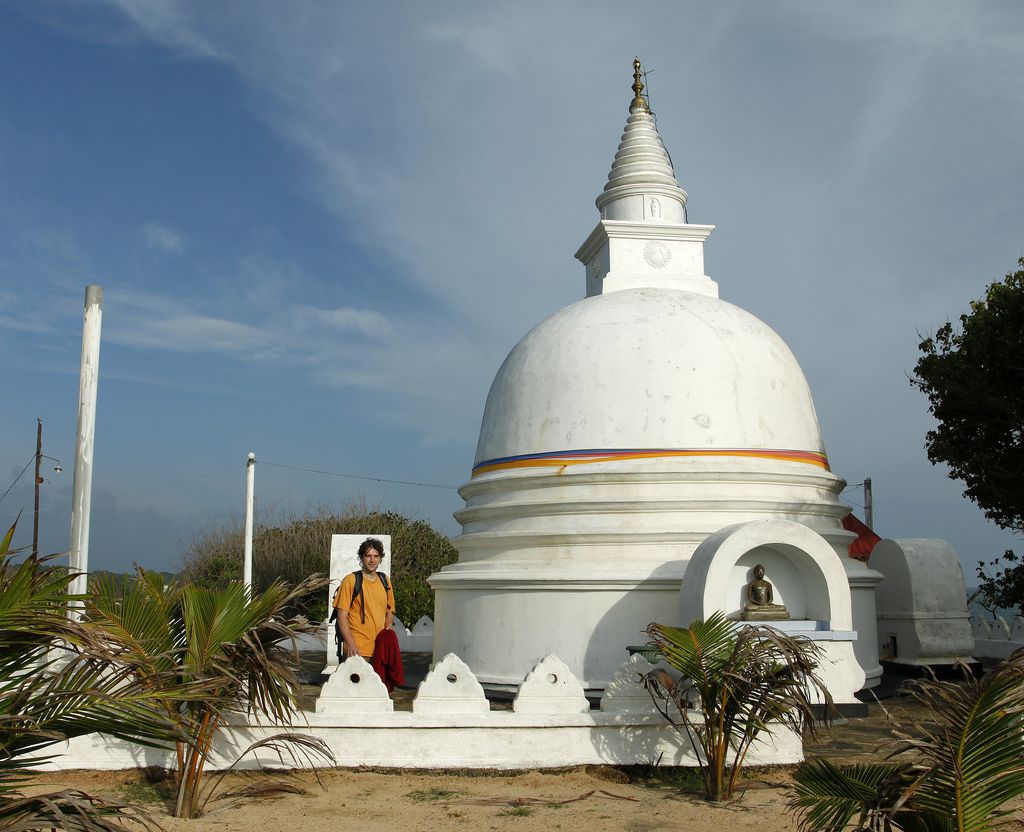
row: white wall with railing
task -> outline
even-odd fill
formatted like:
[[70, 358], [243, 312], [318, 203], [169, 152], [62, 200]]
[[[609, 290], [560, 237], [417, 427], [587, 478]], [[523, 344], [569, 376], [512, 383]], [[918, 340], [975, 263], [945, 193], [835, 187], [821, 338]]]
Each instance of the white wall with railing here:
[[1024, 618], [1017, 616], [1009, 621], [1002, 616], [997, 616], [993, 619], [975, 615], [970, 619], [975, 641], [974, 655], [979, 658], [1005, 659], [1016, 650], [1024, 647]]
[[[440, 768], [518, 769], [559, 767], [586, 764], [623, 764], [697, 765], [689, 736], [673, 727], [655, 707], [641, 680], [653, 667], [640, 656], [633, 656], [618, 669], [605, 691], [599, 709], [592, 709], [581, 683], [555, 655], [542, 659], [527, 673], [509, 710], [493, 709], [476, 677], [460, 658], [451, 653], [434, 666], [419, 686], [411, 711], [397, 711], [383, 683], [367, 662], [359, 657], [349, 658], [333, 672], [322, 688], [313, 711], [303, 711], [288, 731], [321, 738], [333, 753], [336, 765], [429, 769]], [[149, 766], [173, 768], [173, 752], [154, 750], [93, 733], [48, 749], [47, 769], [122, 769]], [[282, 730], [281, 726], [262, 725], [240, 716], [221, 731], [216, 744], [212, 768], [229, 767], [255, 741]], [[750, 748], [747, 765], [790, 764], [803, 760], [801, 736], [781, 727]], [[239, 768], [301, 767], [301, 763], [264, 750], [243, 758]]]

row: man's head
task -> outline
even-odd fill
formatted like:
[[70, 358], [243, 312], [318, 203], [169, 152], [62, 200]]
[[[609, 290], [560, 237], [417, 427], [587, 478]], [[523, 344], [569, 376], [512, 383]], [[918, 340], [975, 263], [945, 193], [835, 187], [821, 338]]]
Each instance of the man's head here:
[[376, 572], [384, 557], [384, 547], [381, 540], [373, 538], [368, 538], [359, 545], [358, 554], [361, 566], [365, 571], [372, 572]]

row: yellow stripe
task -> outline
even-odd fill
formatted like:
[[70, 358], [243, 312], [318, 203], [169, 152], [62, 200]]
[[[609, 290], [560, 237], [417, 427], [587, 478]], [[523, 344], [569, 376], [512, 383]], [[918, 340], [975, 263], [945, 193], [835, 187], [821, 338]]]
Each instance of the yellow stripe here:
[[683, 457], [737, 457], [767, 459], [798, 462], [814, 465], [825, 470], [830, 470], [826, 457], [822, 454], [811, 452], [805, 454], [754, 450], [686, 450], [639, 452], [624, 454], [595, 455], [584, 457], [551, 457], [516, 459], [479, 467], [473, 472], [472, 477], [500, 470], [539, 467], [563, 467], [609, 461]]

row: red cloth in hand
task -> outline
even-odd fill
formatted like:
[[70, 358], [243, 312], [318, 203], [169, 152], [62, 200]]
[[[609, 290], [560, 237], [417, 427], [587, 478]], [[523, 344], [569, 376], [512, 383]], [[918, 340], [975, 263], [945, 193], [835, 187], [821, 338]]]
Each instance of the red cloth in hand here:
[[384, 629], [376, 636], [374, 651], [371, 661], [371, 665], [384, 682], [389, 693], [393, 691], [396, 685], [404, 685], [405, 681], [404, 673], [397, 635], [393, 629]]

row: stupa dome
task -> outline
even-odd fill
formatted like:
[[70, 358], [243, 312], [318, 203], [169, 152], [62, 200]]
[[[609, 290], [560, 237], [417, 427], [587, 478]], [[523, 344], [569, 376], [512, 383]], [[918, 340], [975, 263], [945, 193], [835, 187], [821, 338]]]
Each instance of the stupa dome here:
[[824, 450], [808, 385], [794, 356], [779, 336], [755, 316], [716, 297], [673, 289], [645, 287], [622, 290], [587, 298], [556, 312], [531, 330], [509, 354], [492, 383], [485, 408], [475, 462], [476, 474], [513, 458], [533, 457], [532, 465], [543, 464], [545, 453], [563, 457], [571, 451], [665, 451], [738, 454], [777, 451], [823, 457]]
[[[651, 620], [680, 623], [683, 610], [699, 606], [711, 586], [718, 609], [736, 615], [746, 572], [757, 562], [772, 570], [790, 613], [849, 630], [850, 594], [842, 572], [865, 567], [844, 557], [852, 535], [840, 524], [849, 509], [836, 498], [846, 484], [829, 469], [808, 384], [792, 352], [772, 329], [753, 315], [719, 298], [718, 284], [705, 273], [704, 246], [715, 227], [688, 222], [687, 200], [646, 98], [639, 59], [635, 61], [630, 112], [605, 185], [596, 201], [601, 218], [575, 254], [586, 270], [585, 298], [549, 316], [521, 339], [500, 366], [487, 398], [471, 477], [459, 490], [467, 505], [455, 514], [463, 532], [453, 541], [460, 559], [429, 578], [435, 594], [434, 658], [455, 652], [491, 690], [514, 690], [535, 661], [554, 652], [589, 690], [602, 690]], [[877, 677], [880, 673], [873, 636], [862, 644], [863, 664]], [[850, 696], [866, 678], [859, 666], [843, 684]], [[874, 578], [854, 577], [859, 592], [872, 592]], [[859, 604], [873, 624], [873, 596]]]

